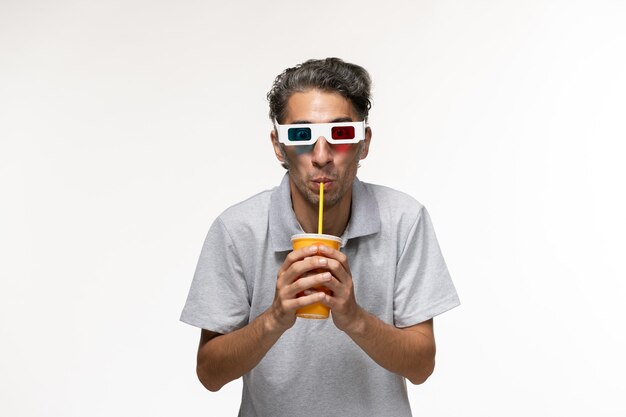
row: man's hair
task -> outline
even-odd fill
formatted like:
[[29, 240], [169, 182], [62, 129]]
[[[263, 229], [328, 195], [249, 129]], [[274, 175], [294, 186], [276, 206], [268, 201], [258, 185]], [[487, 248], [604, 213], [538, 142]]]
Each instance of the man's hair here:
[[338, 58], [328, 58], [320, 60], [310, 60], [291, 68], [284, 70], [274, 81], [272, 88], [267, 95], [270, 108], [269, 116], [272, 121], [276, 120], [281, 124], [284, 119], [287, 103], [293, 93], [306, 91], [312, 89], [318, 89], [322, 91], [338, 93], [350, 101], [355, 111], [363, 121], [367, 121], [368, 113], [371, 106], [370, 96], [371, 80], [367, 71], [361, 66], [345, 62]]

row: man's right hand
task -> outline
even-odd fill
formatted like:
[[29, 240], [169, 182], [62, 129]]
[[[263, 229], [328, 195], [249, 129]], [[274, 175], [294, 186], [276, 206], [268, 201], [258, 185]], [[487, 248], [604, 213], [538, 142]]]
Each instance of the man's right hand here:
[[323, 285], [330, 281], [331, 275], [329, 271], [320, 272], [316, 271], [326, 268], [327, 262], [326, 258], [318, 256], [318, 246], [309, 246], [292, 251], [286, 258], [278, 272], [274, 302], [269, 310], [275, 326], [275, 330], [285, 331], [295, 324], [297, 309], [316, 303], [324, 298], [324, 293], [317, 292], [299, 297], [298, 294]]
[[[221, 334], [203, 330], [198, 352], [197, 371], [199, 379], [208, 390], [217, 391], [225, 384], [240, 377], [255, 367], [286, 330], [294, 325], [296, 318], [296, 309], [321, 301], [325, 293], [317, 293], [308, 294], [312, 288], [322, 286], [330, 280], [330, 272], [317, 273], [316, 270], [326, 270], [327, 258], [317, 255], [318, 249], [315, 245], [293, 251], [286, 258], [278, 273], [274, 302], [266, 311], [244, 327], [226, 334]], [[305, 296], [297, 297], [299, 292], [307, 292]]]

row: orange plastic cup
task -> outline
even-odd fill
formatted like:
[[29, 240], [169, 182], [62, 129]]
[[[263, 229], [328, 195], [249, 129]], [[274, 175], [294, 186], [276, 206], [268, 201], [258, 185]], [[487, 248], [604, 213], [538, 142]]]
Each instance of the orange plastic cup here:
[[[322, 234], [299, 234], [291, 236], [292, 245], [294, 250], [313, 245], [324, 245], [339, 250], [341, 243], [341, 238], [335, 236]], [[299, 309], [296, 312], [297, 317], [312, 319], [328, 319], [330, 309], [326, 306], [319, 302]], [[314, 287], [313, 290], [331, 294], [331, 291], [325, 287]], [[323, 272], [323, 269], [314, 271], [315, 272]], [[298, 296], [304, 295], [301, 292]]]

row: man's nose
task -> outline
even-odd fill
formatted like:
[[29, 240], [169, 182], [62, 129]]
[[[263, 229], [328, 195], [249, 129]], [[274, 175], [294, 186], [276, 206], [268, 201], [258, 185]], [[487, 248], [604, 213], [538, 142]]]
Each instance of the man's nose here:
[[333, 161], [333, 152], [330, 144], [326, 140], [322, 135], [316, 142], [312, 152], [312, 161], [314, 165], [322, 167], [329, 163]]

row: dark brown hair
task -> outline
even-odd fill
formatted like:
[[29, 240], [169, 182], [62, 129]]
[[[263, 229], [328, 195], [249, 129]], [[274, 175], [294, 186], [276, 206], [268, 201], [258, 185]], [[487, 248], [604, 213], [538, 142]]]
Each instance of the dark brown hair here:
[[291, 95], [296, 92], [301, 92], [311, 89], [318, 89], [324, 91], [337, 92], [350, 101], [355, 111], [366, 122], [371, 104], [370, 96], [371, 80], [368, 73], [363, 67], [345, 62], [338, 58], [327, 58], [320, 60], [310, 60], [291, 68], [284, 70], [274, 81], [272, 88], [267, 95], [270, 108], [269, 116], [272, 121], [277, 120], [280, 124], [283, 119], [287, 103]]

